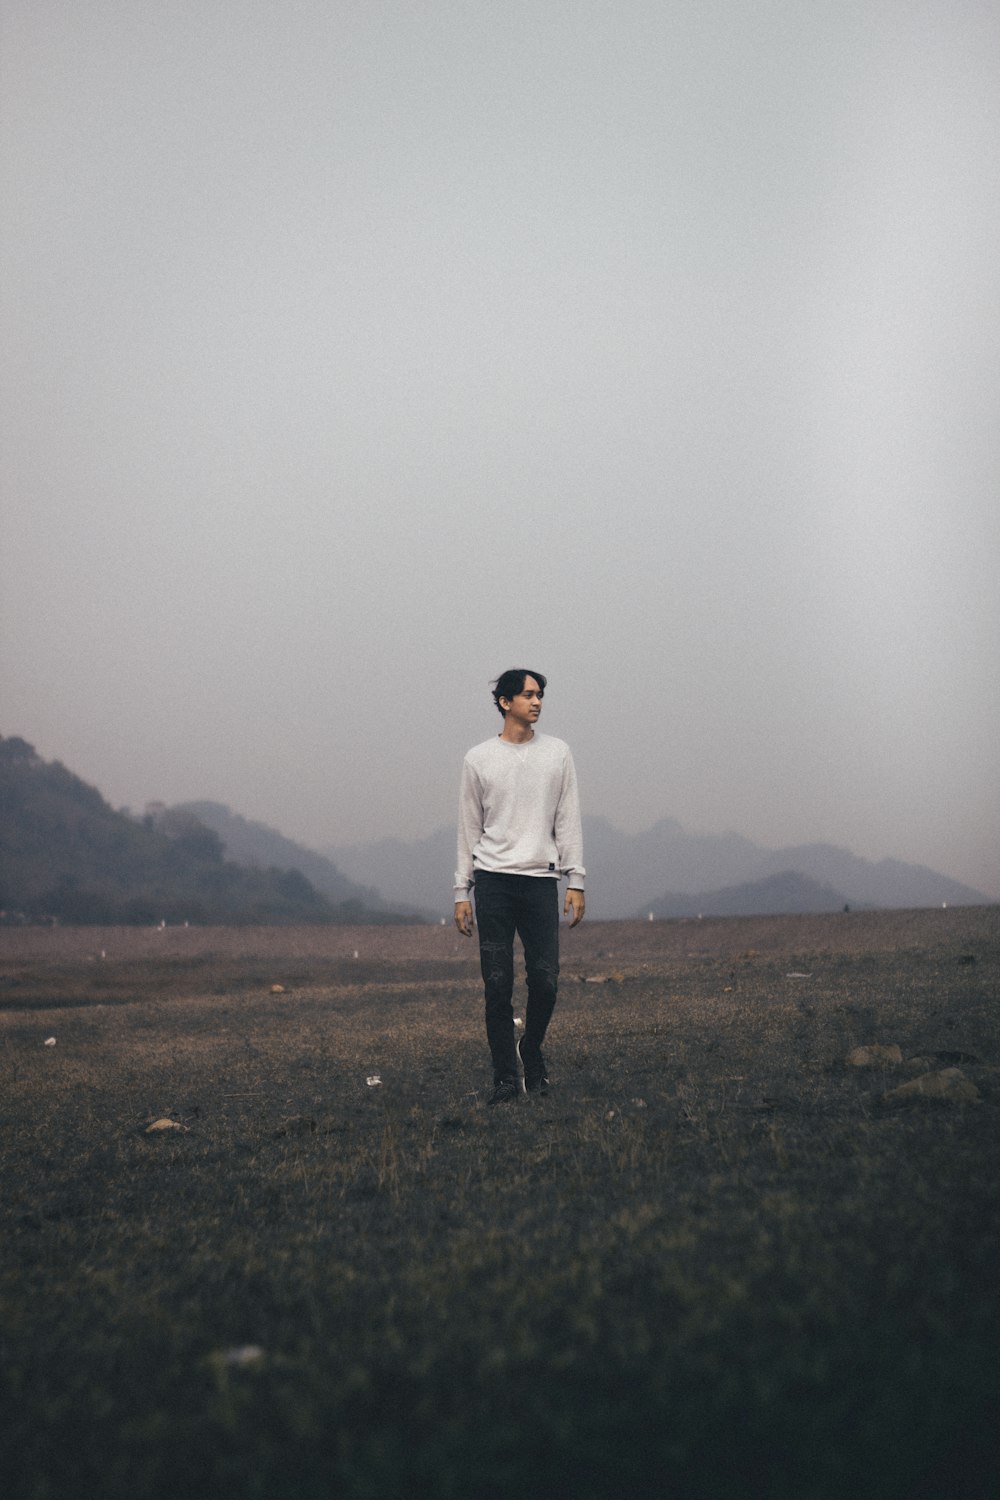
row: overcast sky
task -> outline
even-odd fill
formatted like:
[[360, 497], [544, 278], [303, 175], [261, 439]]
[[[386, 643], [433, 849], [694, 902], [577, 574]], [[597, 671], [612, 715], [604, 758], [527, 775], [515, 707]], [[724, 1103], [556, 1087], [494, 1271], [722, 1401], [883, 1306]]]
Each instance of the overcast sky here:
[[670, 815], [697, 832], [737, 831], [769, 846], [825, 839], [865, 855], [919, 861], [1000, 896], [1000, 15], [991, 0], [618, 0], [2, 0], [2, 734], [19, 734], [124, 805], [210, 797], [313, 845], [420, 836], [453, 819], [463, 751], [499, 729], [488, 681], [513, 664], [550, 675], [543, 725], [574, 745], [585, 809], [634, 832]]

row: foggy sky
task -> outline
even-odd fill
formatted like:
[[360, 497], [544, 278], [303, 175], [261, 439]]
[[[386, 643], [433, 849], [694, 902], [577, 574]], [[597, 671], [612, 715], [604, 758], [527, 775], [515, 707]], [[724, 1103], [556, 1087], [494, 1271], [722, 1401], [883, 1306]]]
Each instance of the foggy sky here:
[[550, 675], [542, 726], [573, 744], [585, 808], [633, 832], [671, 815], [696, 832], [737, 831], [770, 846], [825, 839], [864, 855], [920, 861], [1000, 897], [1000, 195], [1000, 14], [991, 0], [578, 0], [290, 0], [278, 6], [258, 0], [2, 0], [2, 525], [0, 733], [19, 734], [99, 787], [115, 805], [211, 798], [313, 845], [421, 835], [454, 818], [461, 755], [499, 727], [487, 684], [512, 664]]

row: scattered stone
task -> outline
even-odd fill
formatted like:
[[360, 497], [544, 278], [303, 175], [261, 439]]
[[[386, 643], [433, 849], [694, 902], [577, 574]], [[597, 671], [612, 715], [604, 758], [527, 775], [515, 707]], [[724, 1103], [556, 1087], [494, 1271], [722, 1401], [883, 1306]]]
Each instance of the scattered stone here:
[[285, 994], [285, 987], [280, 984], [273, 984], [270, 989], [270, 993], [274, 995]]
[[596, 984], [619, 983], [623, 982], [625, 977], [620, 971], [607, 974], [599, 974], [586, 976], [582, 976], [582, 982], [586, 984]]
[[382, 1087], [382, 1080], [379, 1074], [368, 1075], [366, 1079], [366, 1083], [369, 1088]]
[[46, 1039], [44, 1043], [45, 1047], [52, 1047], [56, 1046], [56, 1038], [53, 1036]]
[[902, 1064], [903, 1060], [901, 1049], [897, 1044], [887, 1045], [874, 1044], [867, 1046], [858, 1046], [851, 1049], [845, 1060], [848, 1066], [861, 1068], [894, 1066]]
[[242, 1368], [247, 1366], [261, 1363], [265, 1357], [263, 1348], [256, 1345], [243, 1345], [224, 1351], [223, 1356], [224, 1361], [227, 1365]]
[[906, 1060], [906, 1068], [912, 1074], [921, 1074], [935, 1070], [943, 1064], [950, 1066], [961, 1064], [980, 1064], [980, 1057], [960, 1050], [939, 1050], [929, 1053], [916, 1055]]
[[951, 1067], [939, 1071], [926, 1073], [892, 1090], [884, 1096], [885, 1102], [905, 1104], [933, 1100], [955, 1103], [967, 1103], [980, 1101], [980, 1093], [977, 1087], [967, 1080], [959, 1068]]
[[215, 1350], [207, 1358], [207, 1363], [220, 1373], [232, 1369], [251, 1369], [261, 1366], [265, 1359], [265, 1351], [261, 1346], [250, 1344], [226, 1349]]
[[168, 1117], [161, 1117], [146, 1125], [143, 1133], [147, 1135], [160, 1133], [168, 1131], [177, 1131], [186, 1132], [189, 1128], [177, 1121]]
[[785, 978], [798, 980], [812, 978], [812, 972], [797, 971], [791, 971], [786, 974]]

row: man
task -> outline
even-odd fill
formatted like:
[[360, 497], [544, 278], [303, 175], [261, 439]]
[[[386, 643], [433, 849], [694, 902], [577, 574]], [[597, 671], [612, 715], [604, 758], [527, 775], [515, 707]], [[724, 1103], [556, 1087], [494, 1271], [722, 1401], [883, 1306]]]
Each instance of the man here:
[[[474, 887], [485, 1001], [486, 1030], [493, 1068], [492, 1106], [518, 1098], [520, 1060], [525, 1093], [546, 1093], [550, 1082], [541, 1048], [556, 1000], [559, 965], [558, 879], [569, 876], [564, 908], [575, 928], [585, 911], [582, 835], [575, 766], [567, 743], [536, 731], [546, 684], [543, 674], [518, 668], [503, 673], [493, 686], [493, 698], [504, 720], [502, 734], [475, 747], [465, 756], [461, 782], [455, 886], [455, 925], [465, 937], [473, 932], [471, 892]], [[523, 943], [528, 995], [523, 1036], [516, 1046], [512, 1003], [515, 932]]]

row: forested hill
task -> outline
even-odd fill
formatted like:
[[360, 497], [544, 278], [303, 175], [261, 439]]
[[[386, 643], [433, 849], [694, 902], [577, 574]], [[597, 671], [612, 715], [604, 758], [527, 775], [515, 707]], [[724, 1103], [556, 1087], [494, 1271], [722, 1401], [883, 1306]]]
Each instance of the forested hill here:
[[[338, 904], [347, 901], [360, 902], [376, 911], [385, 910], [386, 903], [375, 888], [357, 883], [342, 872], [335, 863], [323, 855], [294, 841], [268, 825], [242, 817], [227, 806], [213, 801], [194, 801], [174, 805], [170, 813], [188, 813], [219, 836], [226, 857], [242, 865], [257, 868], [277, 867], [298, 869], [328, 899]], [[411, 914], [420, 915], [412, 906]]]
[[100, 793], [57, 762], [45, 763], [22, 738], [0, 738], [0, 905], [4, 921], [54, 919], [68, 923], [129, 923], [181, 922], [230, 924], [392, 921], [390, 913], [371, 909], [358, 895], [335, 902], [320, 893], [298, 869], [248, 868], [225, 859], [221, 837], [190, 814], [177, 809], [139, 822], [111, 808]]

